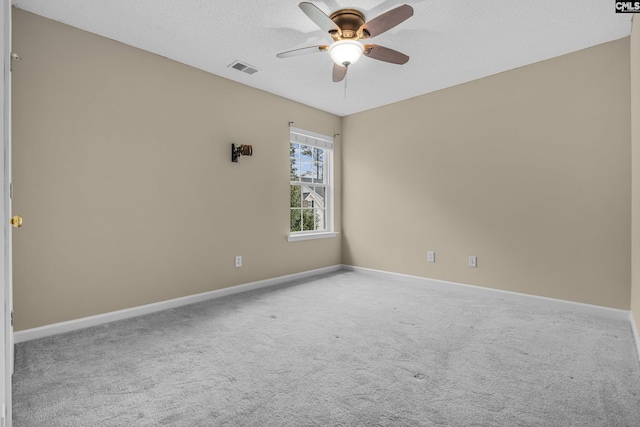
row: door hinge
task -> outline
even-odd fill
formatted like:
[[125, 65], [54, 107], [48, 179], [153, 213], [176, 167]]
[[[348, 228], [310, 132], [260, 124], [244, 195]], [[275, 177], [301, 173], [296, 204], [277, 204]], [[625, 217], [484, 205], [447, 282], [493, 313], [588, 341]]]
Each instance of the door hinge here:
[[11, 182], [9, 186], [10, 194], [10, 200], [14, 199], [13, 198], [13, 183]]
[[10, 324], [12, 328], [14, 325], [14, 312], [12, 309], [11, 313]]

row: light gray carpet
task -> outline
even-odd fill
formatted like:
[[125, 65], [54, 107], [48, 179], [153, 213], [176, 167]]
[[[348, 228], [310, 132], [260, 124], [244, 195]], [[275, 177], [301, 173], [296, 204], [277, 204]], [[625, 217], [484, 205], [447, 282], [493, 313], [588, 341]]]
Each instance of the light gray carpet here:
[[354, 272], [341, 272], [311, 280], [243, 294], [21, 344], [17, 348], [13, 409], [15, 426], [413, 426], [640, 426], [640, 368], [629, 324], [581, 314], [573, 314], [504, 299], [500, 296], [470, 293], [462, 289], [436, 290], [416, 284], [389, 280]]

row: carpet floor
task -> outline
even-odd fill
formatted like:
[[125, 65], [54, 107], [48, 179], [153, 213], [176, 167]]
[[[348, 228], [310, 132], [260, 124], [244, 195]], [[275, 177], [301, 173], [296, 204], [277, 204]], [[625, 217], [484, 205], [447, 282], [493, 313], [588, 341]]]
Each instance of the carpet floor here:
[[13, 380], [13, 414], [15, 427], [132, 426], [567, 426], [591, 427], [640, 426], [640, 366], [629, 322], [544, 307], [498, 294], [471, 292], [459, 287], [441, 289], [354, 272], [342, 272], [250, 292], [19, 344]]

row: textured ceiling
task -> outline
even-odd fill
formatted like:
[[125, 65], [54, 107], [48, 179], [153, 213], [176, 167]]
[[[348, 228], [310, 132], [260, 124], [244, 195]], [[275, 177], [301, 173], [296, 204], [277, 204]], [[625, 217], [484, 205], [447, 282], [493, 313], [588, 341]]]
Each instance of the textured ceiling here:
[[[284, 59], [275, 58], [277, 53], [302, 47], [331, 43], [330, 37], [321, 31], [298, 7], [299, 1], [281, 0], [180, 0], [13, 0], [14, 6], [57, 21], [158, 54], [223, 77], [341, 116], [363, 111], [628, 36], [631, 28], [631, 14], [615, 14], [614, 0], [423, 0], [408, 2], [414, 9], [414, 16], [391, 30], [367, 41], [401, 51], [412, 58], [407, 64], [401, 66], [364, 58], [350, 68], [346, 82], [332, 83], [332, 61], [326, 52]], [[404, 3], [400, 0], [325, 0], [312, 2], [326, 13], [348, 7], [360, 10], [368, 20]], [[250, 75], [228, 67], [237, 60], [259, 69], [257, 73]]]

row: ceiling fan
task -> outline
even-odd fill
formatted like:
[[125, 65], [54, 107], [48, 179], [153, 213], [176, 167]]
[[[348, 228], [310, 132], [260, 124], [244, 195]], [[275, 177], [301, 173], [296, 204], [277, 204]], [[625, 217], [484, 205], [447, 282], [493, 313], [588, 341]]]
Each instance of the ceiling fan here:
[[395, 50], [375, 44], [362, 44], [359, 40], [377, 36], [398, 25], [413, 15], [413, 8], [406, 4], [386, 12], [367, 22], [364, 16], [360, 11], [353, 9], [341, 9], [328, 16], [316, 6], [309, 2], [303, 2], [298, 5], [304, 13], [317, 25], [331, 36], [334, 41], [331, 45], [322, 45], [306, 47], [280, 53], [275, 56], [283, 58], [319, 52], [328, 52], [333, 60], [333, 82], [341, 82], [345, 77], [349, 66], [355, 63], [363, 54], [370, 58], [396, 64], [404, 64], [409, 60], [409, 56]]

